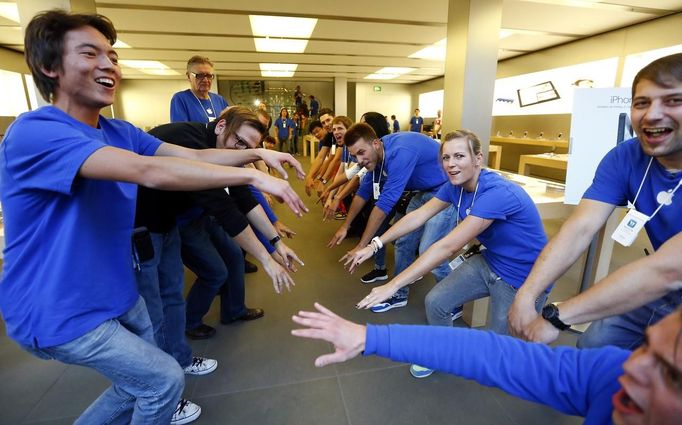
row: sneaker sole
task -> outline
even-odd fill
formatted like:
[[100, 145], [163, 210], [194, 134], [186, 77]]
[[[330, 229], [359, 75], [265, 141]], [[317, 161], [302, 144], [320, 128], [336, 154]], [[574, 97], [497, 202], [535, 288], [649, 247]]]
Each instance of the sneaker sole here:
[[461, 310], [456, 313], [452, 315], [451, 320], [454, 321], [462, 317], [463, 315], [463, 311]]
[[362, 278], [361, 277], [361, 282], [366, 284], [368, 283], [372, 283], [376, 281], [381, 281], [388, 280], [388, 277], [389, 276], [386, 275], [382, 276], [376, 277], [370, 280], [365, 280]]
[[410, 373], [414, 378], [421, 379], [426, 378], [430, 376], [434, 373], [434, 370], [431, 370], [431, 371], [427, 373], [421, 372], [422, 373], [416, 372], [414, 372], [411, 367], [410, 369]]
[[208, 374], [216, 370], [217, 368], [218, 363], [217, 362], [212, 366], [214, 367], [210, 368], [201, 371], [195, 372], [191, 372], [185, 371], [185, 375], [199, 376]]
[[373, 307], [372, 306], [371, 311], [375, 313], [382, 313], [390, 310], [396, 308], [403, 307], [407, 305], [407, 300], [403, 301], [392, 304], [382, 307]]

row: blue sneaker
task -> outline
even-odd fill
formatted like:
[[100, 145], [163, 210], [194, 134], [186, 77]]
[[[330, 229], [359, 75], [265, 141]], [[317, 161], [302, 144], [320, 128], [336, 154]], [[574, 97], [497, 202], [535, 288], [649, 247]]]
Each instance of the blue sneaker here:
[[433, 374], [434, 370], [419, 366], [420, 365], [412, 364], [410, 367], [410, 372], [413, 377], [421, 379], [421, 378], [425, 378]]
[[399, 297], [394, 295], [386, 301], [377, 304], [370, 308], [372, 312], [376, 313], [380, 313], [388, 311], [394, 308], [403, 307], [407, 305], [407, 297]]
[[462, 305], [455, 307], [455, 308], [451, 313], [451, 320], [454, 321], [462, 317], [463, 313], [463, 306]]

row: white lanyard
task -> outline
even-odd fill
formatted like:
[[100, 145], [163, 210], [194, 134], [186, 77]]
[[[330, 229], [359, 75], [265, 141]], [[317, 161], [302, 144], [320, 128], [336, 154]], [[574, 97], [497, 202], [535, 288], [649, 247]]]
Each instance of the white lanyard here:
[[[460, 220], [460, 216], [459, 213], [461, 205], [462, 197], [464, 191], [463, 187], [459, 188], [461, 189], [457, 207], [456, 218], [456, 225], [458, 225]], [[477, 182], [474, 193], [472, 201], [469, 207], [465, 212], [467, 216], [469, 215], [474, 205], [478, 188], [479, 186], [480, 178]]]
[[209, 95], [208, 99], [211, 105], [211, 110], [214, 117], [211, 117], [206, 110], [200, 99], [192, 92], [193, 95], [197, 101], [199, 103], [202, 110], [205, 114], [208, 120], [208, 122], [211, 122], [214, 118], [215, 120], [216, 114], [215, 109], [211, 98], [209, 93]]
[[374, 200], [378, 200], [380, 193], [380, 184], [383, 173], [384, 162], [386, 154], [385, 149], [383, 153], [381, 168], [380, 169], [380, 177], [378, 182], [375, 182], [375, 170], [373, 170], [372, 178], [373, 194]]
[[[678, 189], [682, 184], [682, 177], [675, 187], [668, 190], [659, 192], [656, 198], [659, 205], [656, 209], [648, 219], [651, 220], [659, 211], [663, 206], [672, 204], [672, 199], [674, 195]], [[646, 169], [644, 176], [640, 184], [634, 200], [631, 204], [629, 202], [628, 207], [630, 209], [636, 209], [635, 206], [636, 200], [637, 200], [643, 186], [645, 180], [648, 175], [649, 170], [654, 158], [651, 157]]]

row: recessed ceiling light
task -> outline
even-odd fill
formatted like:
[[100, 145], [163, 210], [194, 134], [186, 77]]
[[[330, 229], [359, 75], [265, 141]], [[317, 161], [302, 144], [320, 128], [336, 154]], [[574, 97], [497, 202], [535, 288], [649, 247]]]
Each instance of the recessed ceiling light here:
[[252, 32], [255, 37], [269, 37], [306, 38], [310, 38], [318, 20], [314, 18], [301, 18], [255, 15], [249, 15]]
[[12, 21], [19, 23], [20, 19], [17, 4], [13, 2], [0, 2], [0, 16]]
[[259, 65], [260, 67], [262, 77], [293, 77], [298, 65], [298, 64], [269, 63], [268, 63], [260, 63]]
[[392, 79], [396, 78], [400, 76], [400, 74], [387, 74], [376, 73], [365, 76], [364, 79], [372, 79], [383, 80]]
[[255, 38], [254, 40], [257, 52], [267, 52], [290, 53], [302, 53], [304, 52], [308, 42], [307, 40], [300, 40], [277, 38]]
[[131, 68], [136, 69], [142, 72], [147, 74], [158, 75], [179, 75], [181, 74], [166, 65], [158, 61], [144, 60], [118, 60], [119, 64]]
[[413, 58], [430, 60], [441, 61], [445, 61], [446, 49], [446, 43], [447, 39], [445, 38], [440, 40], [432, 45], [422, 49], [410, 55], [409, 54], [409, 58]]
[[111, 47], [118, 48], [131, 48], [131, 46], [119, 39], [117, 39], [117, 40], [113, 46]]
[[380, 79], [384, 80], [389, 79], [393, 79], [405, 74], [412, 72], [416, 69], [415, 68], [405, 67], [384, 67], [376, 72], [363, 78], [366, 79]]

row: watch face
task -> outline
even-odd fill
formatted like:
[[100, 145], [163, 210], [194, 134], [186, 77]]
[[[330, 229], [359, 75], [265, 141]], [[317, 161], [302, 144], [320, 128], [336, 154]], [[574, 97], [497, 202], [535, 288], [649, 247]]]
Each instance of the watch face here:
[[548, 320], [555, 319], [553, 318], [557, 317], [558, 310], [556, 306], [552, 304], [549, 304], [542, 308], [542, 317]]

